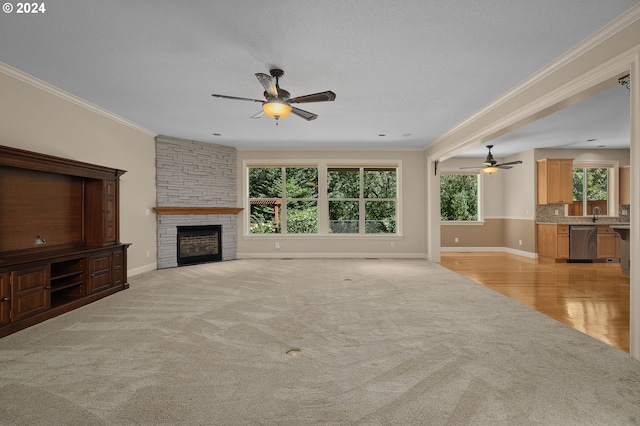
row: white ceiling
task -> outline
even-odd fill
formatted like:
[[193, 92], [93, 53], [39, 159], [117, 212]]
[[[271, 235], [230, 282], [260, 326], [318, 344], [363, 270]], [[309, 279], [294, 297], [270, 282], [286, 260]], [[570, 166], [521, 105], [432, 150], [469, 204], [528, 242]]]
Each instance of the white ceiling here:
[[[60, 0], [45, 3], [47, 12], [36, 14], [1, 13], [0, 18], [0, 61], [159, 134], [245, 148], [383, 148], [406, 149], [423, 147], [629, 9], [640, 0], [387, 0], [257, 1]], [[628, 91], [621, 86], [494, 140], [496, 158], [514, 153], [517, 146], [530, 149], [540, 143], [578, 147], [595, 137], [595, 145], [628, 146]], [[292, 115], [276, 126], [272, 118], [249, 119], [261, 109], [258, 103], [211, 98], [211, 93], [262, 99], [263, 88], [253, 74], [277, 67], [286, 71], [279, 85], [296, 96], [332, 89], [337, 95], [336, 101], [299, 105], [320, 116], [310, 123]], [[468, 153], [485, 156], [484, 146]]]

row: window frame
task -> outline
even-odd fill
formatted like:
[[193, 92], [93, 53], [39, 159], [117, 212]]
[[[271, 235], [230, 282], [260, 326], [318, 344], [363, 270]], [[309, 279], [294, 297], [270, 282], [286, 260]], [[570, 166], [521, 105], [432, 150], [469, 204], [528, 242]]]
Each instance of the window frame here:
[[[585, 160], [574, 160], [572, 169], [581, 168], [607, 168], [608, 170], [607, 208], [607, 214], [602, 216], [609, 217], [619, 217], [619, 195], [618, 191], [619, 185], [619, 161], [606, 161], [595, 160], [591, 161]], [[572, 217], [588, 217], [592, 216], [587, 211], [584, 215], [587, 202], [583, 203], [583, 216], [569, 216]], [[569, 206], [565, 204], [565, 216], [568, 216], [568, 210]]]
[[[484, 193], [484, 177], [487, 175], [478, 170], [461, 171], [460, 169], [445, 168], [440, 171], [439, 178], [439, 187], [441, 191], [441, 183], [442, 175], [476, 175], [478, 180], [477, 185], [477, 220], [442, 220], [440, 217], [440, 223], [446, 225], [476, 225], [485, 223], [484, 206], [484, 201], [483, 197]], [[440, 210], [442, 205], [440, 204]]]
[[[306, 159], [274, 160], [276, 159], [260, 160], [244, 159], [242, 163], [242, 195], [243, 199], [242, 226], [242, 237], [250, 239], [294, 238], [345, 239], [360, 239], [364, 238], [379, 239], [403, 239], [402, 216], [402, 160], [376, 160], [366, 159], [360, 160], [356, 159], [350, 160], [316, 159], [312, 160]], [[316, 167], [318, 171], [318, 232], [313, 234], [293, 234], [285, 232], [286, 228], [286, 214], [282, 221], [282, 233], [250, 233], [250, 226], [249, 172], [249, 168], [258, 168], [260, 167], [280, 167], [284, 168], [291, 167]], [[396, 205], [396, 233], [364, 233], [364, 227], [360, 233], [333, 233], [329, 232], [328, 190], [327, 185], [328, 169], [333, 168], [392, 168], [396, 170], [396, 197], [394, 201]]]

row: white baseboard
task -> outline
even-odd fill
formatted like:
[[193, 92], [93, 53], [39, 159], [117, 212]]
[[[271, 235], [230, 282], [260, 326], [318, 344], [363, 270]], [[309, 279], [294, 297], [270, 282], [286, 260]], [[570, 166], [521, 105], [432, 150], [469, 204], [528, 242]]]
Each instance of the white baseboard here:
[[277, 253], [237, 253], [237, 259], [248, 259], [271, 258], [279, 259], [284, 258], [297, 258], [301, 259], [310, 258], [356, 258], [360, 259], [365, 258], [377, 258], [426, 259], [426, 253], [283, 253], [279, 252]]
[[156, 262], [136, 268], [127, 270], [127, 276], [130, 277], [146, 272], [152, 271], [158, 269], [157, 266], [157, 262]]
[[525, 251], [504, 247], [441, 247], [441, 252], [504, 252], [530, 258], [536, 259], [538, 258], [537, 254]]

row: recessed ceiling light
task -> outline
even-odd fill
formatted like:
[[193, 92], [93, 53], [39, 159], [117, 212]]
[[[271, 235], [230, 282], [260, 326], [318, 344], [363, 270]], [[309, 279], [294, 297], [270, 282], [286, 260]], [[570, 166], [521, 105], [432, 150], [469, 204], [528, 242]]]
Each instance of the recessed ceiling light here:
[[596, 141], [596, 139], [588, 139], [587, 142], [591, 142]]
[[599, 146], [596, 147], [598, 148], [604, 148], [607, 146], [603, 145], [599, 145]]
[[380, 137], [383, 137], [387, 135], [382, 133], [377, 135]]
[[408, 137], [412, 136], [412, 133], [404, 133], [400, 136], [404, 137]]
[[218, 137], [222, 135], [219, 133], [212, 133], [212, 135]]

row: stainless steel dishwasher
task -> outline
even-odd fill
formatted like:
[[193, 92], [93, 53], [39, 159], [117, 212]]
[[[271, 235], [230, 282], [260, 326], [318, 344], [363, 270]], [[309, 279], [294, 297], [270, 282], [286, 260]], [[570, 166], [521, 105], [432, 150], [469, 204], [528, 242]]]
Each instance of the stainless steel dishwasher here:
[[593, 262], [597, 257], [597, 228], [593, 225], [569, 225], [569, 255], [568, 262]]

